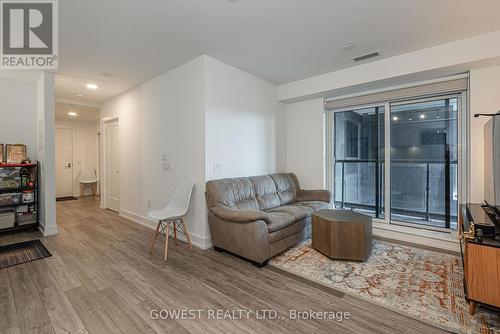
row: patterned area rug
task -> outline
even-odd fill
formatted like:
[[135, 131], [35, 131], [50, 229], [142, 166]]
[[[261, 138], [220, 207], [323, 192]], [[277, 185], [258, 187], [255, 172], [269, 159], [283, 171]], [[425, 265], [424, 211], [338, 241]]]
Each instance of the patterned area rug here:
[[468, 315], [468, 305], [464, 298], [462, 265], [460, 257], [426, 250], [379, 241], [374, 241], [372, 255], [366, 263], [333, 260], [312, 249], [309, 240], [273, 258], [269, 264], [288, 272], [325, 285], [354, 296], [361, 297], [381, 306], [441, 328], [458, 333], [500, 333], [500, 314], [478, 307], [475, 316]]
[[20, 264], [45, 258], [51, 256], [50, 252], [47, 250], [40, 240], [36, 239], [37, 240], [33, 240], [2, 246], [0, 246], [0, 269]]

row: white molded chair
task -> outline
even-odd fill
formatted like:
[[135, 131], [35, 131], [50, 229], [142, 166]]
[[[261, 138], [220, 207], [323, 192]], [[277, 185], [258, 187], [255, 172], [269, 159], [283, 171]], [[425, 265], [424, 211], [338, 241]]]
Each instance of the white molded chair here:
[[152, 253], [157, 236], [164, 231], [165, 233], [164, 260], [167, 261], [168, 241], [170, 237], [170, 224], [172, 224], [173, 230], [173, 238], [177, 244], [177, 233], [178, 231], [184, 234], [188, 243], [190, 249], [192, 250], [192, 246], [190, 236], [183, 218], [186, 215], [189, 208], [190, 200], [194, 184], [192, 183], [180, 183], [176, 188], [167, 206], [162, 209], [149, 212], [148, 216], [153, 219], [158, 221], [158, 224], [153, 236], [153, 239], [151, 244], [150, 253]]
[[79, 180], [80, 186], [80, 197], [83, 197], [84, 193], [85, 187], [90, 186], [92, 190], [93, 196], [96, 196], [97, 185], [98, 179], [95, 170], [91, 168], [81, 169]]

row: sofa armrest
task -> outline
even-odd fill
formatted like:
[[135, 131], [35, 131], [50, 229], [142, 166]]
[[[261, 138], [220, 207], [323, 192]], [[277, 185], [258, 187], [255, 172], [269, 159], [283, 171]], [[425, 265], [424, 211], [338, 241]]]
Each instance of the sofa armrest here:
[[267, 223], [262, 220], [258, 220], [250, 222], [239, 222], [231, 221], [219, 218], [212, 210], [208, 214], [208, 220], [210, 228], [210, 232], [213, 245], [230, 252], [259, 263], [263, 263], [270, 258], [269, 241], [269, 233]]
[[300, 201], [320, 201], [328, 203], [330, 203], [332, 198], [332, 193], [328, 190], [300, 190], [298, 193], [297, 200]]
[[270, 222], [267, 213], [257, 210], [248, 210], [230, 209], [222, 207], [214, 207], [210, 210], [218, 217], [225, 220], [237, 222], [251, 222], [259, 220], [262, 220], [268, 223]]

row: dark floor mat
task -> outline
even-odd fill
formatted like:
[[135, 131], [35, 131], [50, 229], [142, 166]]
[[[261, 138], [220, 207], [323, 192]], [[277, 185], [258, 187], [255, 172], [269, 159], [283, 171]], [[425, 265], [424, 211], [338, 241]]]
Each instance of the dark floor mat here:
[[64, 197], [56, 198], [56, 202], [68, 201], [77, 200], [78, 198], [71, 196], [69, 197]]
[[6, 268], [12, 266], [45, 258], [51, 256], [51, 253], [48, 251], [40, 240], [36, 239], [37, 240], [33, 240], [2, 246], [0, 246], [0, 269]]

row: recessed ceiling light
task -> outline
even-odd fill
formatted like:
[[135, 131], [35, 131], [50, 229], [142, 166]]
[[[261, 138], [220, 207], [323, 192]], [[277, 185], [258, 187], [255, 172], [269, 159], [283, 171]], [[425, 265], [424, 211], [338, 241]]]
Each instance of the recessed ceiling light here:
[[85, 96], [86, 95], [81, 93], [75, 92], [74, 95], [79, 98], [84, 98]]
[[348, 44], [344, 44], [342, 47], [342, 49], [346, 51], [354, 49], [356, 45], [355, 43], [346, 43]]
[[422, 113], [421, 115], [420, 113], [420, 118], [423, 119], [425, 119], [425, 115]]
[[399, 120], [398, 116], [394, 116], [393, 119], [393, 121], [398, 121]]
[[98, 86], [94, 83], [87, 83], [86, 86], [88, 89], [94, 90], [98, 89]]
[[68, 112], [69, 117], [70, 116], [74, 116], [72, 117], [79, 115], [75, 112]]

